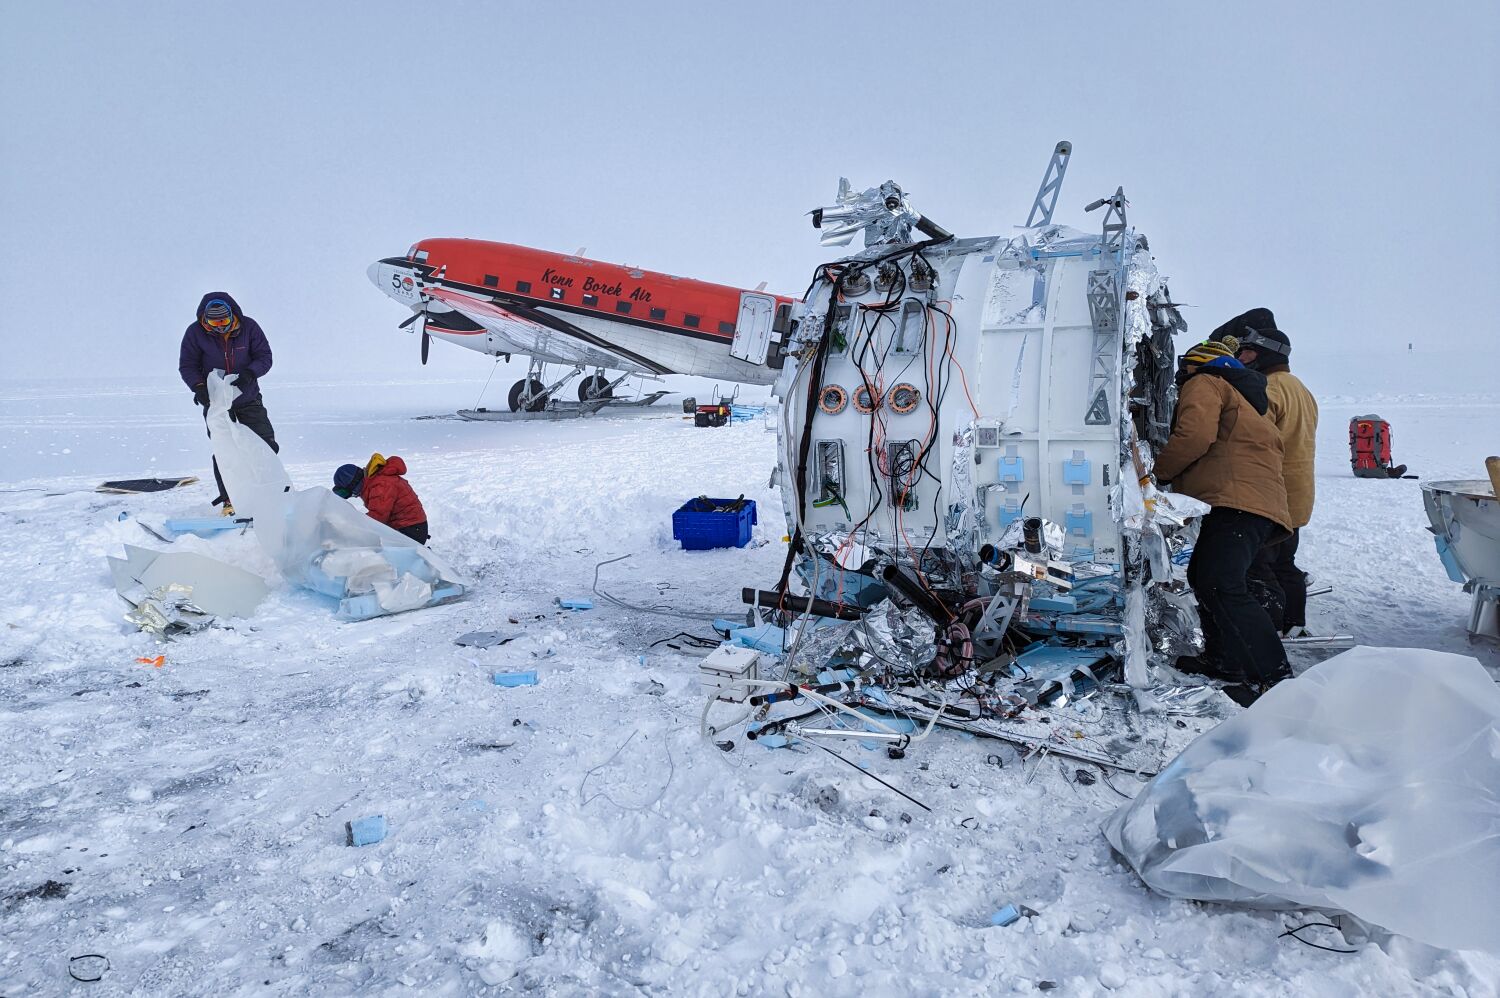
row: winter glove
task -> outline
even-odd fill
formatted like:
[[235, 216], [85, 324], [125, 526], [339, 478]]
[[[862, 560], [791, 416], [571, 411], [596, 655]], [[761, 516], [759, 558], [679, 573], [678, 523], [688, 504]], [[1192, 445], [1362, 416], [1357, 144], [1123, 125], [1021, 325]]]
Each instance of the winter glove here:
[[209, 397], [207, 392], [206, 385], [201, 383], [193, 388], [193, 401], [199, 406], [206, 409], [210, 403]]
[[240, 390], [240, 398], [246, 397], [255, 391], [257, 387], [257, 378], [248, 372], [241, 372], [237, 377], [235, 384]]

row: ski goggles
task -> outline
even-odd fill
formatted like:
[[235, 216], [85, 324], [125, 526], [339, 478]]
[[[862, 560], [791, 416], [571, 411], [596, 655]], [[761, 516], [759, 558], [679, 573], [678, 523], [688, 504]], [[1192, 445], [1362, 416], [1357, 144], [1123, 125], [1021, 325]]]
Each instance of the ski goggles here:
[[1285, 342], [1267, 337], [1255, 330], [1245, 327], [1244, 333], [1238, 337], [1241, 349], [1249, 348], [1259, 350], [1263, 350], [1289, 357], [1290, 351], [1290, 345]]

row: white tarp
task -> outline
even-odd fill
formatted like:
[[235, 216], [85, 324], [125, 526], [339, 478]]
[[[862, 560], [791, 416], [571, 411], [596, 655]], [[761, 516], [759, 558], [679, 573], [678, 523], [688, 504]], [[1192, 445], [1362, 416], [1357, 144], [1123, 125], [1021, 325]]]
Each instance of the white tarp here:
[[289, 581], [340, 600], [338, 617], [356, 619], [409, 610], [462, 597], [466, 587], [459, 574], [426, 547], [365, 515], [362, 511], [323, 487], [294, 490], [278, 456], [252, 431], [229, 418], [229, 405], [239, 390], [218, 373], [210, 373], [207, 386], [210, 398], [208, 425], [219, 470], [238, 515], [254, 518], [254, 536]]
[[1500, 689], [1474, 658], [1435, 651], [1358, 647], [1328, 660], [1267, 692], [1253, 707], [1198, 738], [1140, 793], [1105, 822], [1105, 837], [1152, 889], [1169, 896], [1272, 909], [1313, 908], [1348, 912], [1368, 923], [1444, 948], [1500, 950], [1500, 907], [1493, 896], [1500, 881]]

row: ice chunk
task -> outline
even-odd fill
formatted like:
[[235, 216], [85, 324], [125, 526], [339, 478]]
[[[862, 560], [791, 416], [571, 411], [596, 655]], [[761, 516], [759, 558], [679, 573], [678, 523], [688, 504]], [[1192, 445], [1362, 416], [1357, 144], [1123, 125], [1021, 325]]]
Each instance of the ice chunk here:
[[1492, 900], [1500, 874], [1500, 690], [1474, 658], [1435, 651], [1360, 647], [1343, 653], [1274, 688], [1252, 707], [1194, 741], [1147, 788], [1105, 822], [1104, 835], [1152, 889], [1168, 896], [1271, 909], [1332, 908], [1437, 947], [1500, 951], [1500, 908]]

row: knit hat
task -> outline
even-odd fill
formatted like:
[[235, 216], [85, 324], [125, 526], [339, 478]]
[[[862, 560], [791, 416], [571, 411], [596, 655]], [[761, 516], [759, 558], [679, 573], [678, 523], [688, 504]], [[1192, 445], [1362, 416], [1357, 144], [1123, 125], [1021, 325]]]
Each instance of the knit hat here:
[[1275, 317], [1271, 309], [1261, 307], [1251, 309], [1230, 320], [1214, 331], [1211, 339], [1221, 339], [1230, 334], [1237, 338], [1241, 349], [1249, 348], [1261, 353], [1275, 354], [1274, 362], [1285, 363], [1290, 354], [1290, 341], [1288, 336], [1277, 328]]
[[337, 469], [334, 475], [334, 493], [345, 499], [360, 493], [365, 475], [362, 469], [352, 464], [344, 464]]
[[229, 325], [234, 317], [233, 312], [229, 304], [222, 299], [215, 298], [204, 307], [203, 318], [206, 325], [223, 327]]
[[1226, 336], [1223, 341], [1211, 339], [1190, 348], [1181, 359], [1182, 364], [1202, 366], [1220, 358], [1234, 359], [1239, 348], [1239, 342], [1232, 336]]

